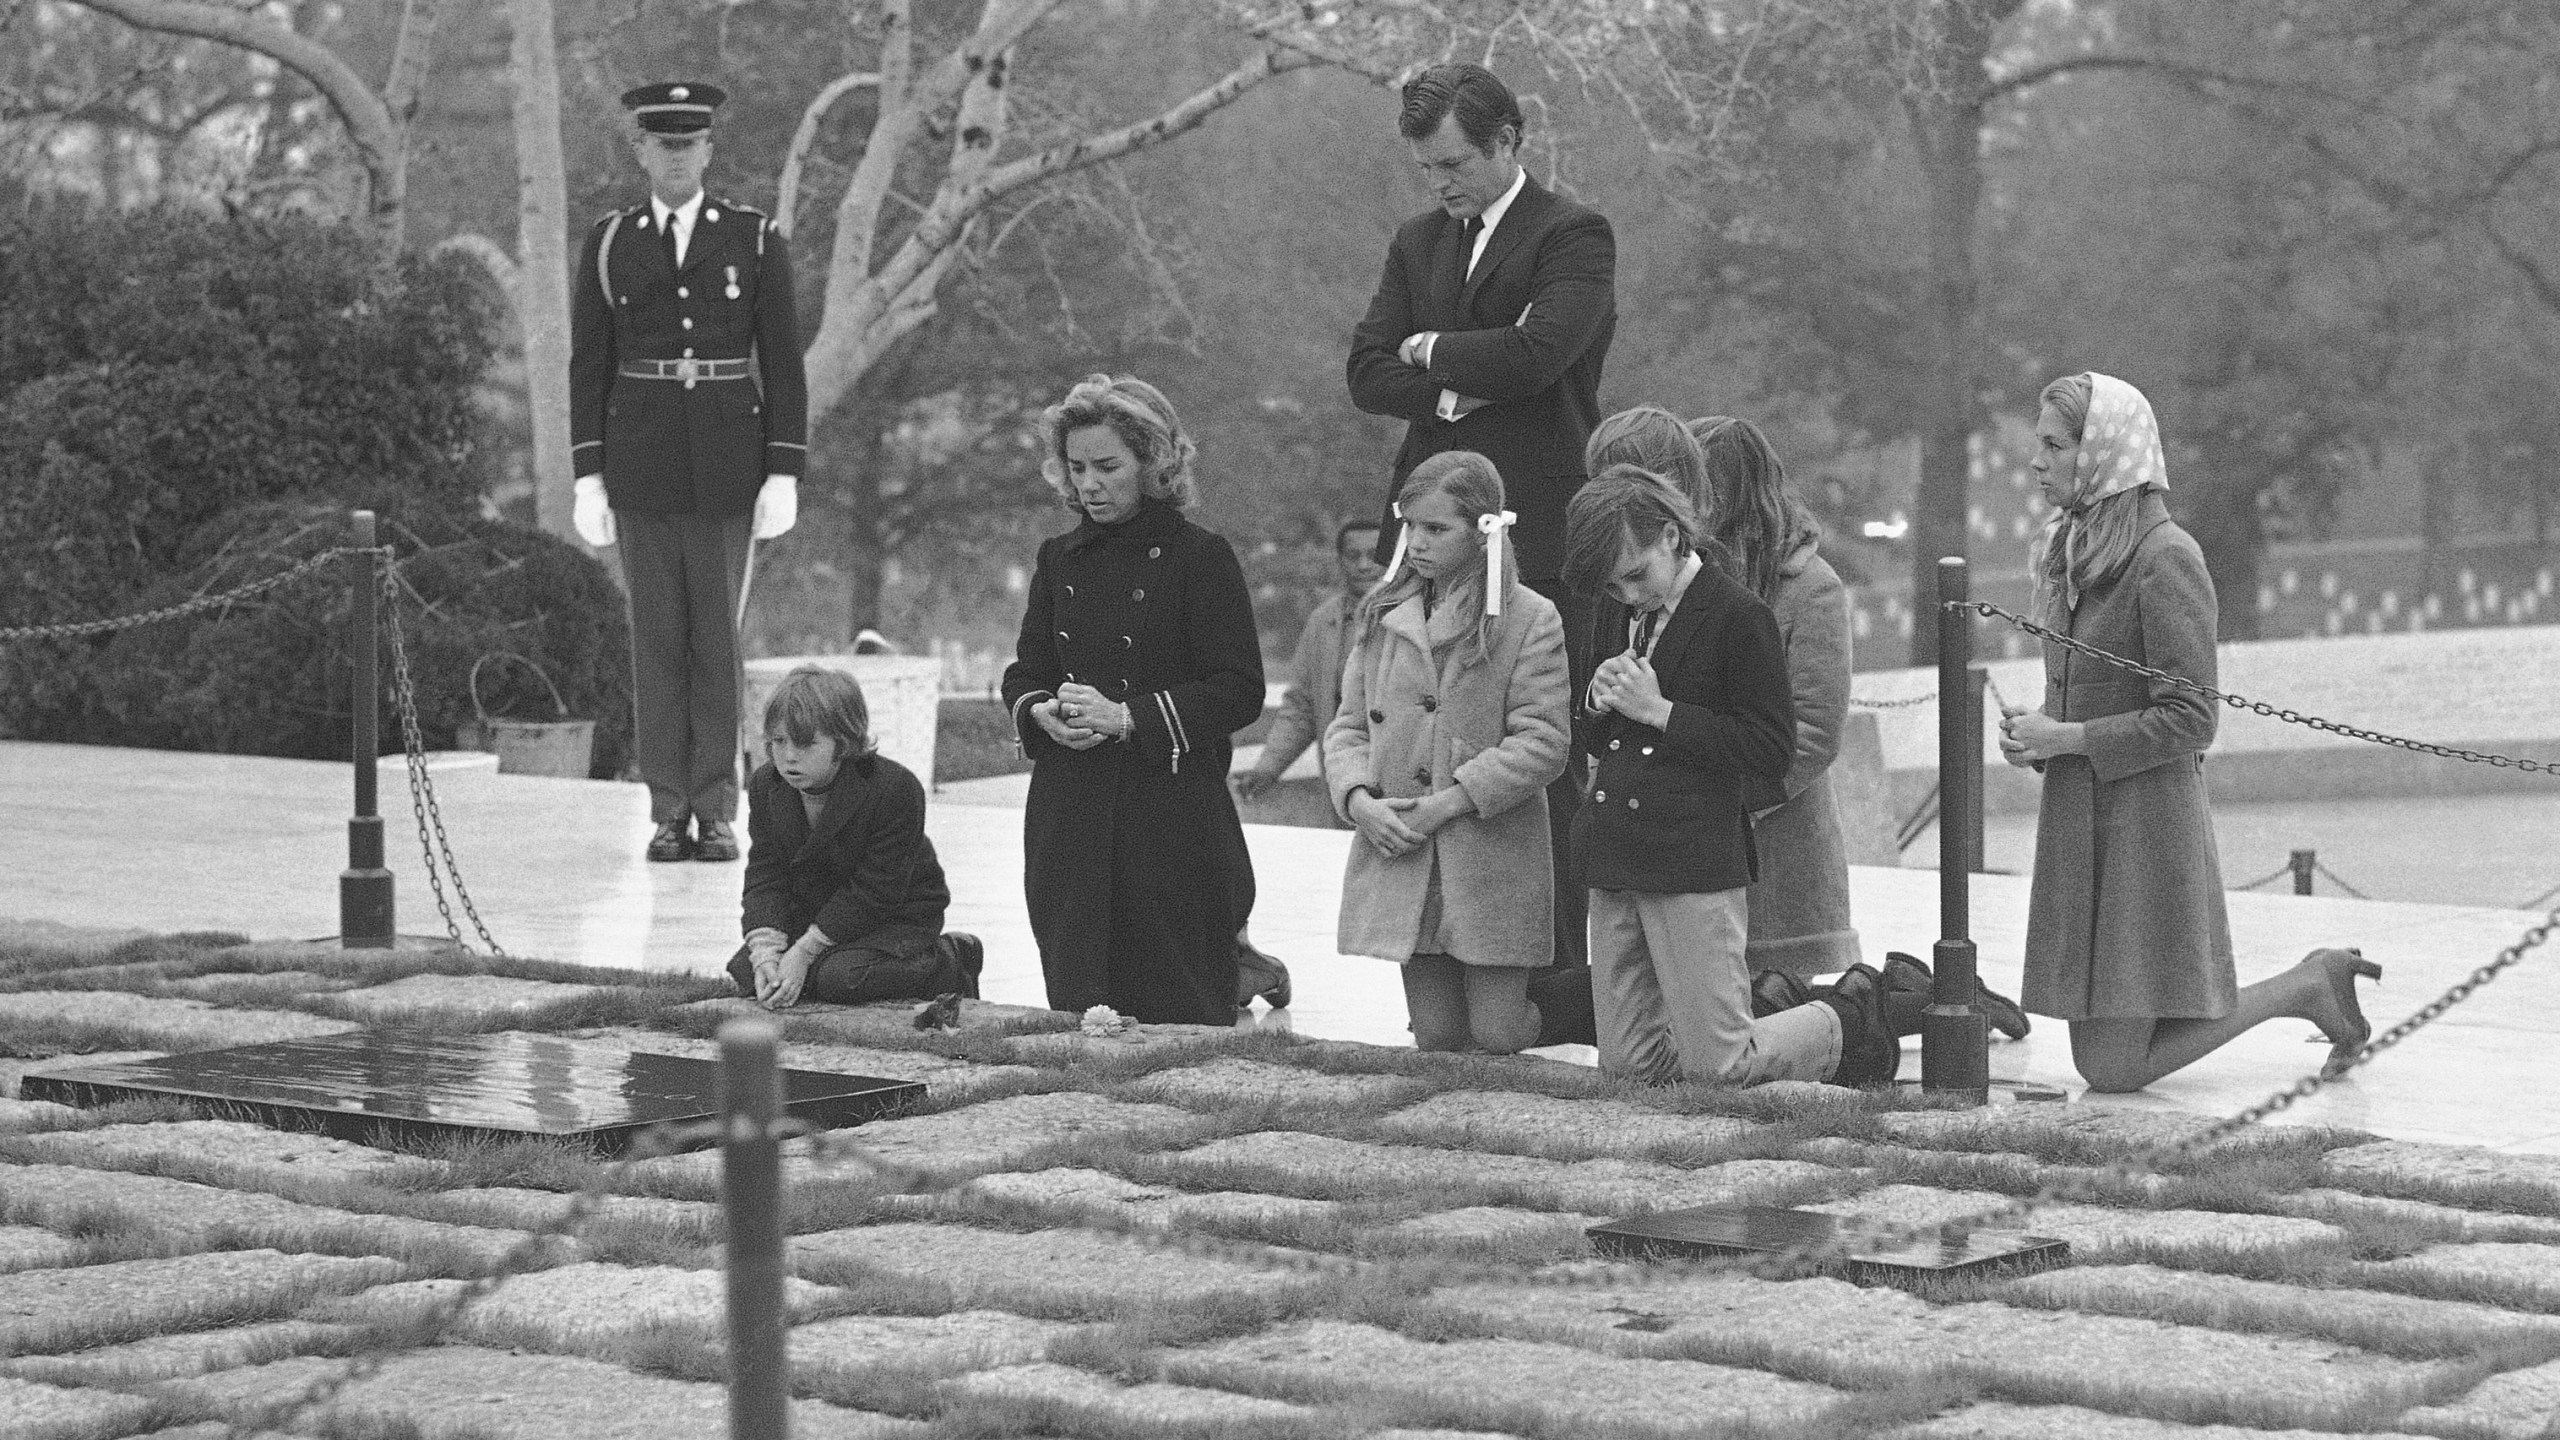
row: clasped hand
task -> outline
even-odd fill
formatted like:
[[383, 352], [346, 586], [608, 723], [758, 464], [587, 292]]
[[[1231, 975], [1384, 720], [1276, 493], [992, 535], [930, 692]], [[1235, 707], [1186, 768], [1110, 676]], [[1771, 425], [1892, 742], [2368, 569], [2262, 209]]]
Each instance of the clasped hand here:
[[1037, 703], [1031, 708], [1034, 719], [1051, 738], [1065, 747], [1080, 751], [1129, 734], [1135, 726], [1127, 705], [1109, 699], [1092, 686], [1070, 680], [1052, 698]]
[[2085, 743], [2085, 728], [2081, 723], [2057, 721], [2039, 711], [2004, 707], [2001, 723], [2000, 747], [2005, 761], [2014, 767], [2029, 768], [2063, 755], [2080, 753]]
[[1355, 828], [1372, 847], [1388, 857], [1402, 856], [1419, 848], [1433, 833], [1472, 805], [1462, 788], [1452, 785], [1424, 797], [1382, 798], [1366, 788], [1353, 793], [1347, 809]]
[[751, 952], [750, 961], [758, 1003], [775, 1010], [791, 1007], [799, 999], [815, 956], [814, 952], [806, 946], [769, 944], [755, 947]]
[[1649, 659], [1621, 653], [1600, 663], [1589, 688], [1589, 703], [1593, 710], [1609, 710], [1656, 729], [1667, 728], [1672, 704], [1663, 696], [1656, 672]]

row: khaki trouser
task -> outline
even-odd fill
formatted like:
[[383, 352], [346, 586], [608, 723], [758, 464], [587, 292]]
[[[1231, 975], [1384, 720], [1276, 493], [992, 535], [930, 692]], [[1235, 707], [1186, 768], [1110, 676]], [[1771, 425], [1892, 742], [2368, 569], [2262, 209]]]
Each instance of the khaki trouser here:
[[1744, 956], [1747, 939], [1747, 892], [1739, 888], [1719, 892], [1670, 894], [1598, 889], [1589, 891], [1590, 952], [1600, 1066], [1606, 1074], [1662, 1085], [1687, 1080], [1742, 1087], [1780, 1079], [1822, 1081], [1836, 1070], [1843, 1046], [1837, 1014], [1829, 1004], [1812, 1003], [1754, 1020]]

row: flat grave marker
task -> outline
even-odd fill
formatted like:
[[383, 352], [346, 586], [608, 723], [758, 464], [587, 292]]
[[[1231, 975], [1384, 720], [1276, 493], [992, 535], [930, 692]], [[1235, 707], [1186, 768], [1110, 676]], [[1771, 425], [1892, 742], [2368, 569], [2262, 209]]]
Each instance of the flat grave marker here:
[[1897, 1242], [1860, 1242], [1861, 1222], [1821, 1212], [1761, 1205], [1710, 1205], [1610, 1221], [1585, 1231], [1597, 1253], [1615, 1258], [1692, 1260], [1798, 1252], [1838, 1240], [1844, 1246], [1828, 1264], [1856, 1282], [1901, 1284], [1923, 1275], [1979, 1276], [2039, 1269], [2068, 1262], [2068, 1242], [2009, 1231], [1974, 1230]]
[[[178, 1099], [219, 1115], [361, 1142], [540, 1137], [585, 1144], [603, 1156], [619, 1155], [650, 1126], [716, 1119], [716, 1063], [523, 1032], [452, 1035], [393, 1031], [358, 1032], [59, 1070], [24, 1077], [23, 1097], [87, 1108], [140, 1099]], [[927, 1088], [917, 1081], [784, 1069], [784, 1113], [821, 1130], [856, 1125], [923, 1100]]]

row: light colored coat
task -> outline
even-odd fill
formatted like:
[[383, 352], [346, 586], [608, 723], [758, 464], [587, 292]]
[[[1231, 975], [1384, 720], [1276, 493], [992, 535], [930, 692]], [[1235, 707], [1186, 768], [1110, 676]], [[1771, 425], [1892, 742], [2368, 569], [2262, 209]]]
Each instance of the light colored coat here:
[[[2086, 754], [2057, 757], [2044, 767], [2021, 1004], [2029, 1011], [2062, 1019], [2216, 1017], [2234, 1009], [2237, 989], [2219, 862], [2202, 773], [2202, 755], [2217, 733], [2216, 707], [2191, 691], [2138, 676], [2045, 642], [2045, 715], [2086, 725]], [[2083, 593], [2066, 632], [2084, 643], [2209, 686], [2216, 684], [2216, 598], [2200, 549], [2154, 493], [2143, 500], [2144, 535], [2120, 577]]]
[[1321, 741], [1339, 707], [1347, 625], [1356, 623], [1357, 598], [1338, 592], [1318, 603], [1309, 613], [1296, 646], [1287, 676], [1288, 684], [1278, 711], [1265, 739], [1261, 767], [1276, 776], [1311, 745], [1316, 746], [1319, 765], [1325, 760]]
[[1759, 879], [1749, 887], [1748, 967], [1809, 977], [1844, 970], [1862, 957], [1852, 920], [1846, 854], [1828, 772], [1841, 747], [1851, 676], [1850, 606], [1840, 578], [1808, 538], [1784, 560], [1772, 605], [1784, 645], [1795, 719], [1794, 755], [1783, 784], [1784, 802], [1757, 815], [1754, 836], [1759, 858]]
[[1387, 857], [1355, 838], [1345, 872], [1338, 950], [1401, 961], [1414, 954], [1436, 865], [1446, 951], [1468, 965], [1538, 967], [1550, 964], [1553, 950], [1553, 870], [1546, 786], [1563, 772], [1569, 747], [1570, 697], [1562, 623], [1553, 602], [1515, 583], [1509, 590], [1491, 654], [1475, 661], [1471, 607], [1443, 607], [1426, 622], [1419, 597], [1404, 601], [1358, 641], [1344, 668], [1341, 707], [1325, 735], [1325, 772], [1337, 813], [1347, 816], [1350, 792], [1366, 785], [1385, 798], [1420, 797], [1453, 785], [1463, 788], [1474, 808], [1443, 826], [1427, 844], [1401, 857]]

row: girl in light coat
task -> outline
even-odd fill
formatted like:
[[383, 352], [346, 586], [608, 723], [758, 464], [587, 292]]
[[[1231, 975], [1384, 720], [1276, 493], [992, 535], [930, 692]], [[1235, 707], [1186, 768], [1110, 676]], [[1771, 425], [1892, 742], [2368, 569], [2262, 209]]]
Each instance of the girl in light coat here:
[[1568, 749], [1570, 697], [1563, 627], [1553, 603], [1517, 582], [1501, 478], [1489, 459], [1454, 450], [1429, 458], [1413, 471], [1397, 496], [1401, 530], [1388, 575], [1363, 603], [1337, 713], [1325, 735], [1325, 771], [1337, 811], [1358, 830], [1346, 871], [1337, 947], [1400, 962], [1415, 1042], [1420, 1049], [1513, 1053], [1535, 1042], [1540, 1025], [1527, 983], [1552, 957], [1553, 880], [1546, 786], [1563, 772]]

